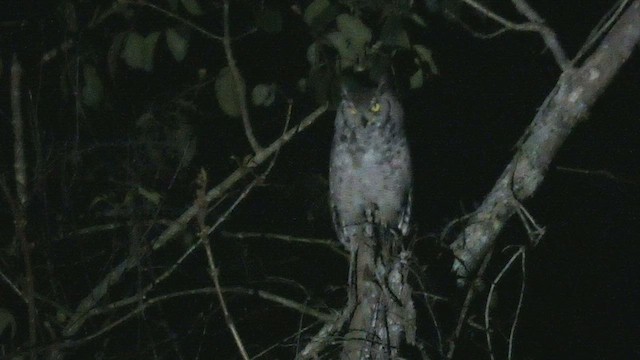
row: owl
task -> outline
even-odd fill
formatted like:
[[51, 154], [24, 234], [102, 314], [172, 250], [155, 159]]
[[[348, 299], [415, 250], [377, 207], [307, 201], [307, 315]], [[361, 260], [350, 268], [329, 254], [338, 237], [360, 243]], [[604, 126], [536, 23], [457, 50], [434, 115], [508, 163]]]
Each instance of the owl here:
[[376, 88], [364, 88], [350, 89], [343, 87], [342, 100], [337, 109], [334, 134], [330, 159], [330, 202], [334, 225], [338, 238], [347, 249], [351, 249], [351, 237], [369, 224], [404, 236], [408, 232], [411, 209], [412, 175], [410, 153], [403, 123], [404, 115], [402, 105], [391, 90], [387, 80], [383, 78]]

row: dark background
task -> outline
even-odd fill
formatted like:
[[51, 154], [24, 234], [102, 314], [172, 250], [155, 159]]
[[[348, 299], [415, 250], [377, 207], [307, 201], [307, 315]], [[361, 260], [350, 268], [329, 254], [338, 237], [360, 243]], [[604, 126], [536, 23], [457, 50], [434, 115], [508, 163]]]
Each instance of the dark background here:
[[[546, 233], [538, 245], [527, 250], [525, 297], [516, 337], [517, 359], [640, 359], [640, 260], [640, 166], [640, 109], [640, 57], [635, 53], [560, 151], [535, 197], [524, 204]], [[114, 263], [105, 260], [98, 266], [75, 260], [99, 251], [104, 258], [125, 253], [126, 246], [113, 240], [126, 233], [91, 240], [66, 238], [60, 233], [97, 222], [97, 216], [80, 216], [99, 194], [122, 191], [137, 183], [160, 191], [167, 200], [162, 214], [170, 219], [192, 203], [195, 173], [203, 166], [215, 184], [237, 166], [229, 157], [249, 154], [239, 119], [226, 118], [217, 107], [212, 86], [204, 87], [194, 101], [198, 105], [190, 119], [197, 135], [197, 157], [181, 172], [173, 188], [168, 188], [173, 172], [157, 173], [153, 163], [134, 163], [131, 145], [120, 146], [136, 136], [133, 124], [143, 111], [170, 112], [169, 100], [194, 77], [194, 68], [205, 67], [213, 74], [225, 63], [221, 45], [193, 35], [187, 59], [181, 64], [172, 63], [166, 50], [160, 53], [157, 68], [151, 73], [122, 70], [108, 82], [109, 110], [87, 110], [82, 121], [80, 143], [74, 143], [74, 100], [57, 95], [62, 65], [51, 65], [38, 74], [37, 61], [43, 52], [59, 43], [64, 33], [54, 20], [57, 2], [12, 3], [1, 5], [2, 19], [26, 21], [24, 27], [0, 27], [0, 48], [4, 68], [0, 96], [1, 172], [11, 179], [12, 161], [8, 75], [11, 53], [18, 53], [25, 68], [25, 87], [40, 91], [39, 118], [44, 150], [50, 156], [48, 180], [33, 185], [43, 187], [31, 204], [37, 237], [53, 239], [37, 259], [52, 258], [72, 307]], [[447, 297], [458, 297], [448, 270], [452, 262], [435, 239], [448, 222], [473, 210], [482, 200], [514, 153], [514, 146], [559, 77], [560, 70], [536, 33], [509, 32], [489, 40], [480, 40], [440, 13], [421, 10], [428, 21], [427, 29], [411, 29], [412, 40], [432, 50], [440, 73], [429, 77], [422, 89], [412, 90], [400, 86], [415, 169], [415, 234], [423, 238], [413, 254], [427, 269], [428, 291]], [[283, 149], [266, 185], [255, 190], [223, 227], [224, 231], [273, 232], [320, 238], [333, 236], [326, 204], [327, 174], [333, 113], [329, 113]], [[257, 239], [241, 243], [220, 237], [215, 246], [224, 284], [280, 290], [299, 301], [325, 301], [327, 306], [340, 307], [345, 295], [339, 288], [346, 280], [346, 262], [327, 249]], [[285, 16], [282, 34], [254, 33], [234, 43], [234, 51], [249, 88], [258, 83], [278, 83], [280, 91], [272, 108], [251, 110], [258, 138], [264, 146], [281, 131], [286, 98], [294, 99], [294, 123], [316, 107], [312, 96], [295, 91], [295, 82], [309, 70], [304, 53], [312, 38], [301, 19], [289, 10], [291, 3], [278, 3]], [[530, 0], [531, 4], [557, 33], [567, 53], [572, 56], [613, 2], [601, 1], [554, 1]], [[223, 359], [237, 356], [223, 324], [211, 324], [207, 336], [201, 334], [202, 317], [184, 309], [207, 309], [209, 297], [172, 301], [160, 309], [151, 309], [147, 317], [166, 324], [187, 349], [195, 335], [214, 338], [213, 344], [197, 343]], [[296, 331], [300, 321], [299, 316], [253, 298], [229, 298], [246, 342], [260, 349]], [[496, 319], [508, 330], [520, 285], [519, 264], [501, 285]], [[188, 281], [189, 287], [208, 286], [202, 254], [186, 262], [183, 270], [166, 287], [173, 290]], [[110, 333], [111, 345], [102, 345], [121, 356], [147, 320], [135, 320]], [[115, 28], [126, 27], [126, 22], [112, 21], [97, 29], [87, 30], [79, 43], [105, 49]], [[499, 239], [502, 246], [529, 243], [520, 221], [514, 218]], [[100, 144], [111, 144], [110, 150], [87, 151], [73, 171], [61, 166], [76, 144], [82, 149], [95, 149]], [[143, 278], [171, 261], [174, 247], [144, 262]], [[483, 336], [469, 334], [459, 358], [475, 358], [484, 345]], [[458, 17], [480, 30], [496, 30], [492, 21], [472, 16], [472, 10], [463, 10]], [[454, 301], [436, 308], [445, 330], [454, 326], [456, 305]], [[134, 23], [137, 29], [152, 28], [167, 19], [145, 12]], [[11, 213], [3, 202], [0, 209], [3, 238], [12, 238]], [[7, 290], [0, 303], [21, 317], [21, 304]], [[507, 3], [487, 3], [508, 18], [522, 20]], [[497, 274], [512, 252], [497, 254], [488, 276]], [[78, 2], [81, 23], [91, 16], [92, 4]], [[306, 292], [296, 292], [278, 280], [288, 278], [303, 284]], [[433, 341], [432, 323], [423, 321], [419, 335]], [[219, 23], [210, 22], [207, 29], [219, 34]], [[4, 259], [2, 266], [19, 268], [12, 259]], [[567, 171], [560, 168], [585, 169], [589, 174]], [[243, 23], [237, 19], [234, 30], [242, 33]], [[122, 294], [136, 289], [123, 285]], [[79, 177], [69, 181], [70, 172]], [[89, 344], [85, 354], [94, 353]]]

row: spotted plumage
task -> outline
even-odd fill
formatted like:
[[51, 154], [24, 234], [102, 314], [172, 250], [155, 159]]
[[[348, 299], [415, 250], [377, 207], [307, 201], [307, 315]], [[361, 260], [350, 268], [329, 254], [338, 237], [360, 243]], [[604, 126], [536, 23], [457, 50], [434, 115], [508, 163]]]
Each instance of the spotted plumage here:
[[360, 230], [371, 232], [371, 227], [380, 228], [404, 235], [408, 233], [411, 207], [412, 176], [410, 154], [403, 123], [403, 109], [397, 98], [383, 79], [376, 88], [359, 88], [355, 90], [343, 89], [343, 98], [337, 110], [334, 135], [330, 163], [330, 203], [336, 232], [340, 241], [349, 249], [352, 236]]

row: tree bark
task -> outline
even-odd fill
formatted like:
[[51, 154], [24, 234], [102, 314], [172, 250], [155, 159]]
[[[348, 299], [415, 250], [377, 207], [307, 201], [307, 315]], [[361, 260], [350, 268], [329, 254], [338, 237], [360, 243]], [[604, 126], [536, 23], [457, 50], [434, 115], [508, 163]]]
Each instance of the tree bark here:
[[640, 41], [640, 0], [634, 0], [605, 35], [597, 49], [578, 67], [572, 67], [561, 74], [556, 85], [544, 102], [521, 140], [518, 150], [480, 206], [469, 219], [467, 225], [450, 246], [456, 258], [452, 269], [459, 278], [459, 285], [464, 285], [477, 271], [484, 258], [495, 245], [497, 237], [508, 220], [522, 208], [521, 202], [533, 195], [542, 182], [550, 164], [559, 149], [576, 126], [588, 117], [588, 112], [613, 79]]

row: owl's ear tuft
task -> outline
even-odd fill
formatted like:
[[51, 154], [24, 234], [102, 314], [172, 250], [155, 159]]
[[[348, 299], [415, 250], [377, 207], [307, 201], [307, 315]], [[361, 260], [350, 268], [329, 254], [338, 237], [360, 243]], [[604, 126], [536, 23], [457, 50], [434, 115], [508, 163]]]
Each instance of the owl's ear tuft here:
[[343, 100], [351, 100], [351, 96], [350, 96], [348, 87], [343, 81], [340, 86], [340, 93]]
[[340, 91], [342, 99], [345, 100], [352, 101], [353, 99], [353, 94], [356, 93], [357, 88], [357, 84], [354, 79], [351, 78], [347, 76], [343, 76], [340, 80], [339, 85], [340, 83]]
[[394, 87], [393, 82], [389, 74], [383, 74], [378, 80], [378, 84], [376, 92], [378, 96], [387, 92], [392, 92]]

